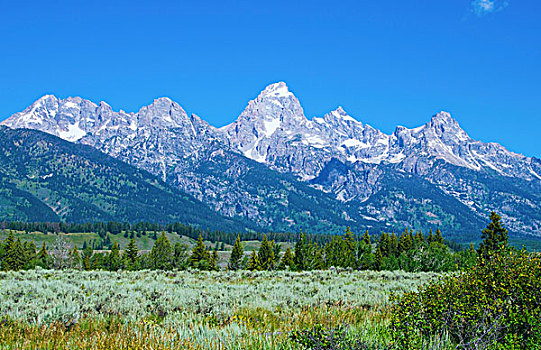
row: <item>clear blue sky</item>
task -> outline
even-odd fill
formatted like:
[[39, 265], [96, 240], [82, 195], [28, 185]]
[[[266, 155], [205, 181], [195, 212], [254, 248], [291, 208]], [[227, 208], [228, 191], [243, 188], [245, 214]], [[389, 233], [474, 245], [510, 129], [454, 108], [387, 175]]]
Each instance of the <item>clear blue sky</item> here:
[[216, 127], [232, 122], [244, 108], [247, 102], [269, 83], [284, 80], [301, 101], [307, 116], [322, 115], [340, 104], [356, 118], [390, 134], [398, 124], [413, 127], [424, 124], [436, 111], [449, 110], [472, 137], [485, 141], [499, 142], [510, 150], [541, 158], [541, 0], [483, 0], [293, 1], [75, 1], [0, 1], [0, 120], [24, 108], [44, 94], [52, 93], [60, 97], [79, 96], [96, 101], [105, 100], [115, 108], [134, 112], [157, 97], [168, 96], [177, 101], [189, 112], [197, 113]]

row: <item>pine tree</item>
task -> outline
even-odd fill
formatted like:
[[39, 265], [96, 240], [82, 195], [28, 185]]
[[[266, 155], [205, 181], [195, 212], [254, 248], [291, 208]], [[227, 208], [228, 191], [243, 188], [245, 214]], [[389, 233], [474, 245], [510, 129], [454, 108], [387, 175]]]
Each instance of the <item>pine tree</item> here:
[[25, 254], [27, 259], [30, 260], [34, 259], [36, 256], [36, 246], [34, 242], [35, 241], [26, 241], [25, 243], [24, 241], [24, 246]]
[[370, 269], [374, 267], [374, 263], [375, 257], [373, 252], [372, 251], [372, 246], [371, 244], [367, 244], [367, 241], [363, 239], [363, 240], [358, 243], [358, 249], [357, 253], [358, 257], [358, 268], [365, 270]]
[[138, 266], [138, 258], [139, 252], [138, 248], [134, 239], [131, 239], [126, 249], [126, 257], [128, 265], [128, 269], [132, 270], [136, 270]]
[[233, 246], [232, 251], [229, 262], [228, 267], [229, 270], [238, 270], [240, 267], [241, 260], [244, 254], [244, 251], [243, 246], [240, 239], [240, 235], [237, 235], [237, 237]]
[[421, 245], [425, 243], [425, 239], [423, 234], [421, 230], [420, 230], [416, 233], [415, 237], [417, 245]]
[[218, 261], [218, 255], [217, 250], [213, 250], [211, 255], [210, 256], [208, 270], [211, 271], [217, 271], [218, 269], [217, 263]]
[[205, 246], [201, 234], [199, 234], [198, 240], [196, 244], [192, 249], [192, 253], [188, 260], [189, 264], [193, 267], [206, 269], [208, 267], [210, 259], [210, 255], [209, 250]]
[[491, 212], [490, 217], [491, 222], [487, 226], [486, 228], [482, 230], [482, 236], [483, 242], [479, 246], [478, 251], [478, 255], [486, 259], [490, 259], [493, 255], [503, 250], [507, 249], [508, 245], [508, 231], [502, 225], [500, 221], [501, 220], [501, 216], [494, 212]]
[[384, 255], [381, 249], [379, 248], [377, 248], [375, 255], [375, 266], [376, 270], [382, 270], [384, 267]]
[[305, 266], [306, 244], [306, 237], [305, 233], [301, 230], [301, 233], [300, 238], [297, 242], [295, 246], [294, 253], [295, 251], [294, 258], [294, 262], [295, 268], [297, 271], [301, 271], [305, 270]]
[[259, 270], [261, 265], [260, 265], [258, 257], [256, 252], [257, 251], [253, 250], [248, 261], [247, 268], [247, 270], [254, 271], [255, 271]]
[[320, 270], [325, 267], [325, 263], [322, 249], [320, 249], [317, 243], [311, 241], [307, 246], [306, 263], [306, 267], [305, 265], [306, 270]]
[[115, 241], [108, 256], [108, 267], [110, 271], [116, 271], [120, 269], [121, 267], [120, 249], [118, 244], [119, 243]]
[[[4, 270], [12, 270], [17, 271], [23, 268], [26, 262], [25, 259], [25, 253], [23, 245], [18, 237], [16, 240], [7, 238], [6, 241], [10, 240], [9, 241], [9, 246], [4, 246], [4, 250], [5, 252], [3, 262], [2, 260]], [[12, 235], [12, 233], [9, 234]]]
[[357, 257], [356, 250], [357, 244], [354, 236], [350, 229], [349, 225], [346, 229], [343, 239], [342, 262], [341, 266], [346, 267], [356, 268], [357, 264], [356, 255]]
[[282, 248], [281, 244], [278, 244], [273, 241], [271, 241], [271, 245], [274, 253], [275, 262], [275, 266], [278, 261], [280, 256], [280, 253]]
[[274, 267], [275, 256], [274, 255], [274, 250], [272, 249], [272, 245], [268, 240], [266, 235], [264, 235], [259, 250], [258, 254], [257, 254], [260, 266], [260, 270], [272, 270]]
[[292, 269], [294, 266], [294, 257], [292, 252], [290, 248], [288, 247], [287, 247], [280, 261], [279, 269], [283, 269], [282, 270], [287, 268]]
[[92, 269], [92, 264], [91, 260], [93, 253], [93, 248], [89, 245], [86, 246], [88, 247], [83, 250], [82, 266], [85, 271], [88, 271]]
[[369, 234], [368, 230], [363, 234], [362, 239], [362, 241], [366, 244], [371, 246], [372, 242], [371, 243], [371, 238]]
[[50, 257], [47, 251], [46, 244], [44, 241], [40, 250], [37, 255], [38, 262], [39, 266], [43, 267], [44, 268], [48, 268], [50, 264]]
[[10, 259], [12, 259], [10, 253], [11, 255], [10, 250], [11, 250], [15, 241], [15, 237], [13, 232], [14, 231], [10, 230], [8, 236], [4, 241], [2, 245], [3, 250], [2, 265], [2, 269], [5, 270], [11, 270], [10, 263], [11, 265]]
[[383, 232], [379, 239], [377, 249], [381, 251], [380, 252], [383, 257], [389, 256], [391, 242], [389, 241], [391, 240], [389, 234], [385, 232]]
[[173, 262], [174, 268], [181, 269], [182, 269], [186, 268], [187, 260], [187, 249], [188, 247], [184, 244], [177, 242], [174, 247], [174, 257]]
[[16, 271], [22, 269], [25, 265], [27, 261], [26, 260], [26, 256], [24, 248], [20, 238], [17, 238], [14, 245], [12, 259], [12, 269]]
[[438, 243], [443, 244], [444, 244], [444, 240], [442, 236], [442, 234], [439, 228], [436, 231], [435, 241]]
[[71, 267], [75, 269], [79, 269], [81, 266], [81, 257], [77, 247], [77, 244], [75, 244], [73, 249], [70, 253]]
[[429, 234], [427, 238], [427, 243], [430, 245], [433, 241], [434, 243], [435, 239], [433, 235], [432, 229], [430, 229]]
[[151, 264], [153, 269], [166, 270], [170, 269], [172, 261], [173, 254], [171, 244], [164, 231], [157, 239], [150, 253], [150, 258]]
[[399, 243], [398, 238], [395, 232], [393, 232], [391, 236], [390, 243], [389, 252], [389, 256], [398, 256], [399, 254]]

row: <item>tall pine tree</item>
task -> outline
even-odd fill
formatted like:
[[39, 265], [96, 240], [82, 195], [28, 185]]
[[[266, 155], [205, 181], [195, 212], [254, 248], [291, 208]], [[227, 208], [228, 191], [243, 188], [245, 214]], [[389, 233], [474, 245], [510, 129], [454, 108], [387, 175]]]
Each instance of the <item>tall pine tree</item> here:
[[478, 255], [486, 259], [490, 259], [493, 255], [503, 250], [507, 249], [508, 243], [508, 232], [505, 228], [501, 223], [501, 216], [494, 212], [491, 212], [490, 217], [490, 222], [485, 229], [482, 230], [482, 237], [480, 237], [484, 240], [480, 243], [478, 250]]
[[274, 269], [274, 264], [275, 260], [274, 251], [272, 245], [272, 243], [268, 241], [267, 235], [264, 235], [257, 255], [259, 260], [260, 270], [270, 270]]
[[150, 253], [150, 257], [151, 265], [153, 269], [163, 270], [167, 270], [171, 268], [171, 264], [173, 255], [171, 244], [164, 231], [157, 239]]
[[127, 268], [131, 270], [136, 270], [138, 267], [138, 258], [139, 252], [138, 248], [134, 239], [131, 239], [126, 249], [126, 257], [128, 265]]
[[237, 235], [237, 237], [233, 246], [232, 251], [229, 262], [228, 267], [229, 270], [238, 270], [240, 267], [241, 261], [244, 254], [244, 249], [242, 243], [240, 239], [240, 235]]

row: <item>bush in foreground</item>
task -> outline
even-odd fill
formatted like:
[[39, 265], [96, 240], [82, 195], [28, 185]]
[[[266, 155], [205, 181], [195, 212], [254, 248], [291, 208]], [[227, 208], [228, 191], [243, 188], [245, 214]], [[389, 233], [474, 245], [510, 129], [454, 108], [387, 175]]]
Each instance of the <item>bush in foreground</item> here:
[[410, 292], [396, 298], [391, 323], [391, 332], [397, 348], [421, 348], [437, 339], [450, 339], [458, 349], [541, 349], [541, 261], [539, 256], [530, 254], [524, 251], [515, 251], [492, 255], [489, 260], [479, 260], [477, 266], [466, 272], [449, 276], [438, 282], [431, 283], [416, 292]]

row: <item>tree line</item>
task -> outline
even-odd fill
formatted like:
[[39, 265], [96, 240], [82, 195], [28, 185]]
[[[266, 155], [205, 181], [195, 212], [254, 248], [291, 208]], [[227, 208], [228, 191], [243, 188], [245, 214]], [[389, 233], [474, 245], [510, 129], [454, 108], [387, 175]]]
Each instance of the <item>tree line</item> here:
[[[299, 234], [293, 249], [288, 247], [282, 252], [282, 244], [264, 234], [258, 249], [246, 255], [241, 234], [236, 235], [226, 269], [231, 270], [266, 270], [287, 269], [295, 271], [316, 270], [334, 267], [362, 270], [381, 270], [434, 271], [438, 272], [458, 270], [473, 265], [477, 254], [473, 248], [457, 251], [451, 248], [443, 238], [441, 233], [438, 229], [435, 234], [431, 231], [426, 235], [419, 231], [406, 230], [400, 234], [383, 232], [377, 239], [373, 239], [367, 231], [361, 236], [353, 234], [348, 227], [343, 234], [332, 236], [322, 243], [316, 241], [310, 236], [303, 232]], [[213, 248], [205, 245], [203, 235], [199, 232], [196, 243], [190, 250], [187, 245], [179, 243], [172, 244], [163, 230], [158, 236], [150, 252], [140, 252], [133, 236], [126, 247], [120, 247], [119, 243], [108, 241], [109, 251], [99, 251], [94, 244], [85, 243], [82, 249], [70, 245], [63, 235], [59, 235], [52, 246], [48, 248], [45, 243], [38, 249], [33, 241], [22, 242], [11, 230], [8, 236], [0, 245], [0, 265], [3, 270], [13, 270], [30, 269], [37, 267], [60, 269], [71, 268], [87, 270], [103, 269], [112, 271], [150, 269], [162, 270], [183, 269], [218, 270], [219, 250], [225, 250], [225, 243], [216, 241]], [[102, 241], [98, 246], [104, 246]]]
[[[263, 232], [229, 232], [218, 230], [209, 230], [182, 223], [177, 222], [165, 225], [143, 221], [135, 223], [121, 222], [112, 221], [106, 222], [73, 223], [55, 222], [33, 222], [11, 221], [2, 221], [0, 224], [0, 229], [7, 230], [21, 231], [26, 233], [37, 232], [45, 234], [72, 233], [97, 233], [102, 240], [106, 240], [108, 235], [117, 235], [122, 234], [127, 238], [140, 238], [144, 235], [156, 240], [161, 232], [166, 232], [186, 236], [193, 239], [197, 239], [200, 234], [205, 241], [218, 242], [223, 242], [230, 245], [233, 245], [238, 235], [242, 241], [257, 240], [261, 240]], [[268, 238], [277, 242], [295, 242], [300, 238], [300, 234], [284, 232], [265, 232]], [[319, 234], [317, 235], [308, 235], [313, 240], [321, 244], [330, 239], [334, 235], [330, 234]], [[111, 248], [108, 244], [96, 247]]]

